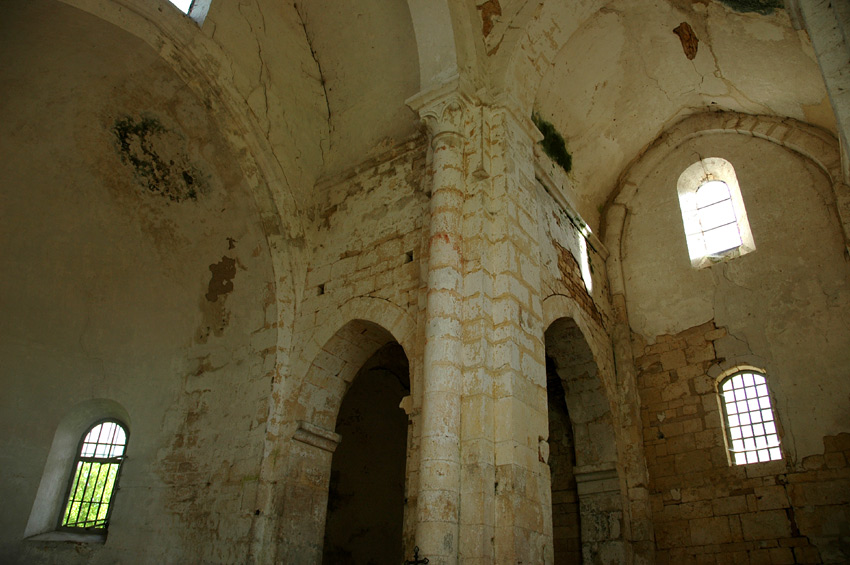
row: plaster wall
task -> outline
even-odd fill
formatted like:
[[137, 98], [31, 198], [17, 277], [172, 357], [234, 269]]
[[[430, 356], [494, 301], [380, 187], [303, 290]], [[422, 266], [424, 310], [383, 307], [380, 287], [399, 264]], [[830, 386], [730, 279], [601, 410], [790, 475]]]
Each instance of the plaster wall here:
[[[609, 2], [585, 18], [575, 32], [565, 38], [555, 15], [542, 14], [540, 18], [553, 17], [553, 29], [539, 36], [543, 43], [550, 34], [562, 41], [542, 77], [533, 109], [555, 125], [565, 138], [573, 160], [575, 206], [592, 228], [600, 228], [600, 211], [609, 193], [597, 188], [616, 186], [618, 175], [640, 151], [666, 127], [698, 108], [787, 116], [836, 131], [835, 121], [809, 39], [804, 32], [795, 30], [787, 13], [780, 8], [768, 14], [740, 13], [716, 1], [696, 2], [635, 2], [630, 0]], [[684, 22], [689, 25], [697, 41], [692, 59], [673, 30]]]
[[[717, 355], [729, 365], [746, 362], [765, 369], [784, 429], [783, 445], [794, 463], [823, 450], [822, 438], [850, 429], [847, 411], [830, 399], [848, 397], [847, 367], [850, 362], [847, 322], [850, 311], [849, 265], [843, 258], [843, 236], [829, 179], [815, 163], [780, 145], [751, 136], [715, 133], [697, 136], [678, 145], [656, 163], [644, 178], [635, 179], [635, 186], [619, 197], [629, 207], [621, 252], [627, 305], [632, 330], [650, 345], [662, 334], [675, 334], [711, 320], [729, 333], [715, 344]], [[724, 157], [735, 167], [756, 245], [756, 252], [700, 270], [690, 266], [675, 186], [680, 173], [700, 157]]]
[[[160, 563], [201, 559], [223, 562], [241, 560], [250, 537], [254, 500], [252, 488], [262, 458], [262, 433], [273, 364], [265, 353], [276, 342], [274, 290], [270, 255], [253, 203], [234, 158], [204, 106], [149, 47], [109, 24], [62, 4], [38, 1], [5, 5], [0, 34], [5, 61], [0, 72], [3, 95], [0, 117], [3, 252], [2, 323], [2, 454], [4, 511], [1, 516], [0, 559], [6, 563], [110, 563], [134, 554], [140, 562]], [[76, 544], [23, 540], [57, 425], [75, 406], [92, 398], [109, 398], [125, 409], [131, 438], [106, 544]]]
[[[313, 203], [312, 193], [305, 188], [313, 186], [323, 171], [328, 150], [329, 114], [326, 91], [323, 87], [324, 77], [313, 52], [302, 16], [293, 4], [252, 0], [248, 2], [212, 2], [207, 16], [198, 34], [203, 34], [224, 53], [227, 59], [222, 67], [213, 71], [217, 79], [231, 83], [240, 99], [236, 104], [248, 107], [259, 131], [263, 133], [275, 158], [284, 170], [282, 181], [295, 197], [298, 205], [305, 208]], [[200, 54], [209, 48], [199, 45]]]

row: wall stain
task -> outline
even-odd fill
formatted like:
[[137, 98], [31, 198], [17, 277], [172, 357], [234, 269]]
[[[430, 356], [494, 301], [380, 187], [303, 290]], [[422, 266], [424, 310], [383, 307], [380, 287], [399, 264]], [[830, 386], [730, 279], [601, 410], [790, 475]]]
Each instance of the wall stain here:
[[501, 7], [498, 0], [489, 0], [478, 6], [477, 9], [481, 11], [482, 25], [482, 31], [485, 38], [490, 34], [494, 26], [493, 20], [502, 14]]
[[697, 53], [699, 40], [691, 26], [687, 22], [683, 22], [672, 31], [680, 38], [685, 55], [689, 60], [693, 60]]
[[149, 192], [163, 196], [174, 202], [189, 200], [196, 201], [199, 193], [204, 192], [206, 184], [201, 173], [191, 162], [185, 150], [185, 143], [180, 135], [167, 129], [154, 117], [125, 117], [116, 120], [112, 130], [118, 143], [118, 150], [122, 161], [132, 167], [135, 180], [138, 185]]
[[208, 301], [212, 302], [216, 302], [219, 296], [226, 295], [233, 291], [233, 279], [236, 273], [236, 263], [234, 259], [223, 255], [221, 261], [210, 265], [209, 269], [212, 275], [208, 285], [208, 291], [205, 296]]
[[236, 273], [236, 260], [223, 255], [221, 261], [210, 265], [211, 276], [208, 286], [208, 291], [200, 301], [200, 308], [202, 315], [202, 322], [196, 333], [195, 339], [199, 343], [206, 343], [211, 335], [221, 337], [230, 320], [230, 313], [226, 306], [226, 296], [232, 292], [234, 288], [233, 279]]

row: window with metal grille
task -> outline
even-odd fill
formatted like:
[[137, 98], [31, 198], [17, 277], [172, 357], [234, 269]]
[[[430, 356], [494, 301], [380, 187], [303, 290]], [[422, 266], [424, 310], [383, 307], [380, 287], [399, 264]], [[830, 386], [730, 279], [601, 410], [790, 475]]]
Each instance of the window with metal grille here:
[[766, 377], [759, 373], [748, 371], [734, 374], [722, 381], [720, 387], [726, 421], [728, 444], [732, 461], [737, 465], [769, 461], [782, 459], [780, 444]]
[[108, 524], [118, 480], [127, 442], [127, 433], [125, 427], [117, 421], [107, 420], [95, 424], [87, 432], [80, 443], [69, 487], [68, 494], [60, 522], [60, 528], [76, 530], [105, 530]]
[[696, 192], [697, 210], [706, 253], [712, 255], [724, 252], [736, 248], [742, 244], [737, 218], [728, 185], [724, 181], [712, 180], [702, 184]]

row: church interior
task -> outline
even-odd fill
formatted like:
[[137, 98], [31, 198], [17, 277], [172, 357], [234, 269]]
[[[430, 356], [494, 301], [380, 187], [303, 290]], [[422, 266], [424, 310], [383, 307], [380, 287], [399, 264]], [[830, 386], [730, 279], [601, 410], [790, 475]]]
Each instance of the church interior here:
[[3, 264], [0, 393], [0, 562], [12, 564], [570, 564], [769, 564], [850, 563], [850, 1], [834, 0], [195, 0], [179, 7], [165, 0], [0, 0], [0, 255]]

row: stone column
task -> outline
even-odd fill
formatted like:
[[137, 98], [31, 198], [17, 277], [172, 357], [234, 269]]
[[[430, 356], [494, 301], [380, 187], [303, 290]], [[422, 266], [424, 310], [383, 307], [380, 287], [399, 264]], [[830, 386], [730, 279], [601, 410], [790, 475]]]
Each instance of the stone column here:
[[420, 96], [408, 103], [419, 112], [429, 131], [432, 152], [430, 218], [425, 344], [423, 373], [422, 422], [416, 539], [421, 551], [435, 565], [446, 565], [458, 562], [460, 490], [460, 410], [462, 386], [462, 343], [461, 339], [462, 295], [462, 210], [465, 188], [463, 127], [466, 102], [455, 91], [437, 96]]

